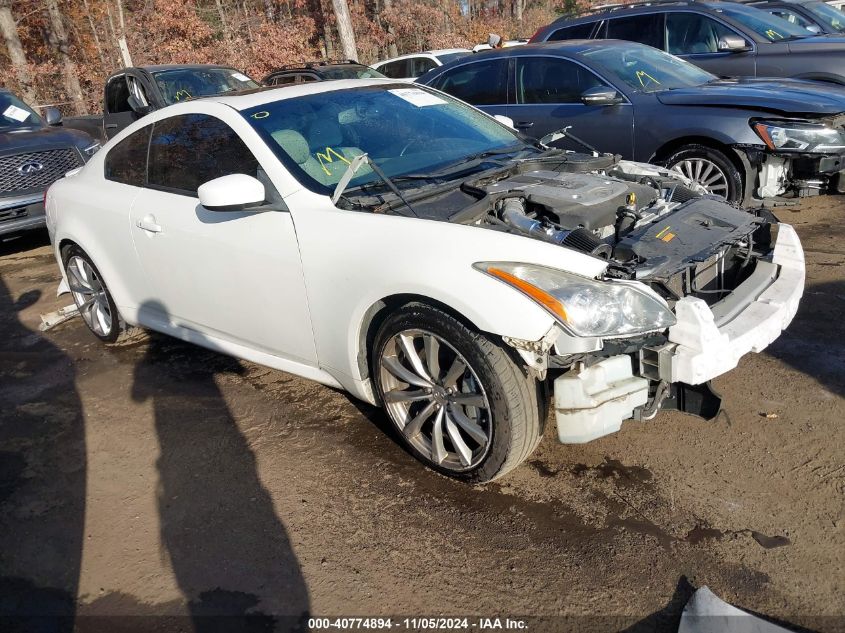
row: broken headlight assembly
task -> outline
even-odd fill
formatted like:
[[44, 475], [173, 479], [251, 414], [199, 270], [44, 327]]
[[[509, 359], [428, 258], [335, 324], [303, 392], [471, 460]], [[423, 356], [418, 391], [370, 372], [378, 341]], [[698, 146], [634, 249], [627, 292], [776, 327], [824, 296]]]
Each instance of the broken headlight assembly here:
[[621, 281], [597, 281], [559, 270], [530, 264], [485, 262], [474, 264], [475, 268], [516, 289], [533, 300], [552, 314], [574, 336], [603, 338], [628, 336], [663, 330], [676, 323], [675, 316], [663, 300], [644, 286]]
[[752, 128], [770, 150], [782, 152], [791, 152], [834, 153], [845, 151], [845, 131], [822, 124], [785, 121], [764, 121], [752, 122]]

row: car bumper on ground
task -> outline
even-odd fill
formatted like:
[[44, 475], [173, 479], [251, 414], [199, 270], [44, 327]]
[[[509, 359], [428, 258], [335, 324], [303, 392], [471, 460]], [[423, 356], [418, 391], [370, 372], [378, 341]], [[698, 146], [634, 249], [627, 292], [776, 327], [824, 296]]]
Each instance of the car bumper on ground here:
[[677, 302], [675, 308], [677, 323], [669, 329], [668, 342], [658, 347], [642, 349], [638, 366], [635, 358], [628, 355], [613, 356], [580, 371], [570, 371], [554, 381], [554, 402], [559, 441], [566, 443], [583, 443], [619, 430], [623, 421], [634, 416], [637, 409], [645, 406], [650, 398], [650, 381], [700, 385], [735, 368], [741, 357], [751, 352], [760, 352], [776, 339], [794, 318], [805, 284], [804, 254], [797, 233], [790, 225], [781, 224], [770, 260], [760, 260], [753, 274], [726, 298], [711, 306], [696, 297], [685, 297]]
[[7, 235], [27, 230], [40, 228], [44, 227], [46, 222], [43, 199], [43, 193], [22, 195], [0, 198], [0, 235]]

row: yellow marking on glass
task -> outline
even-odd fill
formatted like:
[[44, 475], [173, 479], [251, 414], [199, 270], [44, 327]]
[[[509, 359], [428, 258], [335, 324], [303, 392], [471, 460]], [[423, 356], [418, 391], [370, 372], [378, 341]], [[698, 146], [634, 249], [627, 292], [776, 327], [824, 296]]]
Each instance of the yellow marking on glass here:
[[660, 86], [660, 82], [653, 77], [645, 71], [636, 71], [636, 76], [640, 83], [642, 87], [645, 87], [645, 83], [643, 80], [644, 77], [646, 77], [654, 83]]
[[351, 162], [331, 147], [326, 147], [325, 153], [317, 152], [315, 154], [319, 161], [321, 167], [327, 175], [331, 176], [331, 172], [326, 168], [325, 163], [333, 163], [334, 161], [333, 157], [338, 159], [347, 164]]
[[268, 111], [261, 111], [255, 113], [250, 117], [257, 120], [258, 120], [266, 118], [270, 115]]

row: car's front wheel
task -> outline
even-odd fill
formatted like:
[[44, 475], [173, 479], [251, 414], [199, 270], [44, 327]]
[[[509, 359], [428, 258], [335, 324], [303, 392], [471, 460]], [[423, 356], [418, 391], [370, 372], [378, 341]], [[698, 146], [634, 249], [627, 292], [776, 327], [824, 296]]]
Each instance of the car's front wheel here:
[[77, 246], [73, 245], [63, 251], [65, 270], [72, 297], [86, 325], [96, 337], [105, 342], [112, 343], [118, 339], [122, 329], [116, 305], [101, 275], [88, 255]]
[[690, 144], [680, 148], [664, 161], [666, 167], [685, 176], [704, 187], [708, 193], [722, 197], [731, 202], [741, 201], [743, 194], [742, 178], [738, 169], [725, 154], [718, 150], [704, 145]]
[[489, 481], [504, 474], [525, 460], [538, 443], [542, 426], [538, 385], [504, 348], [483, 334], [473, 330], [443, 311], [425, 304], [414, 303], [401, 308], [386, 319], [376, 334], [373, 351], [373, 374], [378, 395], [388, 415], [412, 453], [427, 465], [443, 473], [472, 482]]

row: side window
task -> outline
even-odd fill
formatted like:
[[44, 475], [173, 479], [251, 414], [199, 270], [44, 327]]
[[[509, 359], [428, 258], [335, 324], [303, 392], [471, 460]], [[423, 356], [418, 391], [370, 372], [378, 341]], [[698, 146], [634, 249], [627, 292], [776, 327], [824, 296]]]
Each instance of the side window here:
[[380, 67], [378, 70], [388, 77], [396, 79], [405, 78], [408, 76], [407, 71], [408, 59], [402, 59], [391, 62]]
[[775, 16], [801, 27], [806, 28], [812, 25], [811, 22], [793, 11], [783, 8], [774, 8], [769, 10], [770, 13]]
[[471, 63], [449, 70], [438, 77], [433, 83], [433, 87], [439, 89], [473, 105], [488, 105], [507, 104], [508, 61], [505, 57], [491, 60]]
[[714, 53], [718, 52], [718, 40], [724, 36], [733, 36], [737, 35], [734, 31], [709, 17], [693, 13], [683, 12], [667, 14], [666, 22], [667, 42], [667, 51], [672, 54], [682, 55], [691, 54]]
[[236, 133], [225, 123], [219, 119], [205, 114], [186, 114], [155, 122], [150, 143], [148, 185], [155, 187], [195, 196], [198, 186], [217, 177], [237, 173], [242, 173], [255, 176], [258, 170], [257, 160]]
[[634, 41], [663, 50], [664, 46], [664, 13], [655, 13], [657, 14], [640, 15], [616, 18], [607, 21], [606, 38]]
[[270, 85], [288, 85], [292, 84], [296, 82], [296, 75], [292, 74], [285, 74], [281, 75], [272, 76], [270, 80]]
[[580, 96], [585, 90], [595, 87], [603, 87], [607, 85], [590, 71], [571, 61], [563, 59], [543, 57], [522, 57], [517, 59], [516, 65], [517, 87], [517, 104], [558, 104], [581, 103]]
[[589, 39], [596, 24], [593, 22], [562, 28], [555, 31], [548, 37], [548, 41], [555, 41], [579, 39]]
[[316, 75], [308, 73], [301, 73], [297, 78], [297, 83], [308, 83], [318, 81], [318, 77]]
[[436, 62], [429, 58], [425, 57], [416, 57], [411, 59], [411, 77], [419, 77], [437, 66]]
[[112, 113], [129, 112], [131, 109], [128, 103], [129, 91], [126, 81], [125, 74], [112, 79], [107, 85], [106, 90], [106, 101], [108, 112]]
[[104, 162], [104, 176], [107, 180], [140, 187], [146, 185], [147, 155], [152, 125], [149, 125], [133, 133], [109, 150]]

